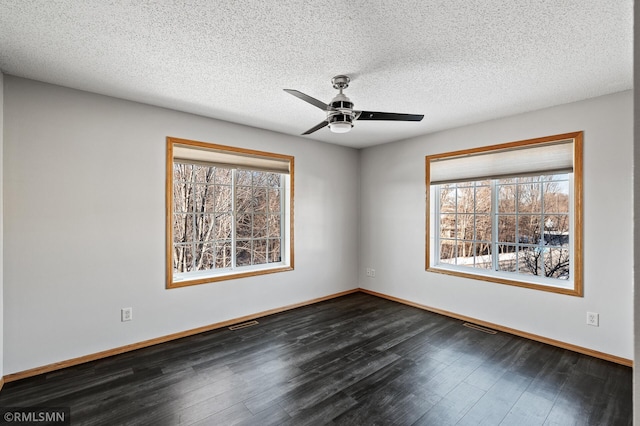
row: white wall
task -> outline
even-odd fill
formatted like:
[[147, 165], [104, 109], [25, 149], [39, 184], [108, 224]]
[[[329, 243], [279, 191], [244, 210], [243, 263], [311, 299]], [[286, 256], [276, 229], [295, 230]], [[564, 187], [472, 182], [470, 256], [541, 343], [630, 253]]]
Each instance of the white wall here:
[[[5, 375], [59, 361], [357, 288], [358, 151], [168, 110], [17, 78], [5, 75], [4, 203]], [[176, 289], [166, 290], [164, 277], [165, 215], [165, 136], [172, 136], [286, 154], [295, 155], [295, 271]], [[133, 306], [133, 322], [120, 323], [120, 307]]]
[[[620, 93], [469, 126], [366, 149], [361, 153], [361, 224], [359, 281], [361, 287], [437, 308], [633, 360], [633, 292], [632, 269], [633, 254], [632, 223], [632, 202], [633, 100], [631, 91]], [[427, 272], [425, 268], [425, 170], [424, 159], [426, 155], [569, 132], [584, 130], [584, 298], [575, 297]], [[586, 326], [586, 311], [600, 312], [600, 327]], [[376, 268], [376, 278], [365, 277], [365, 267]]]

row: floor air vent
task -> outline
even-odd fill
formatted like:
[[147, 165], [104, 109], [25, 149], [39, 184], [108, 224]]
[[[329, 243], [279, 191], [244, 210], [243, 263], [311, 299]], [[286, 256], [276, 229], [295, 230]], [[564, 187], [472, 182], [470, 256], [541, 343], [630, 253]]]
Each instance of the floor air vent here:
[[230, 331], [231, 330], [237, 330], [241, 329], [255, 325], [259, 325], [258, 321], [255, 320], [244, 323], [238, 324], [228, 327]]
[[494, 335], [497, 334], [497, 331], [490, 329], [474, 324], [465, 322], [464, 324], [463, 322], [463, 326], [476, 330], [480, 331], [485, 333]]

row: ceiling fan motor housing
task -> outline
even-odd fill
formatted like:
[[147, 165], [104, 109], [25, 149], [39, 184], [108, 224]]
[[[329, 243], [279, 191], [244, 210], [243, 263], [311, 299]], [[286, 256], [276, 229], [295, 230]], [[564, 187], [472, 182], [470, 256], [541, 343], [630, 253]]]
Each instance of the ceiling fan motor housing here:
[[327, 113], [327, 120], [331, 131], [338, 133], [344, 133], [350, 130], [353, 126], [353, 121], [355, 117], [353, 110], [353, 104], [348, 97], [341, 92], [333, 98], [330, 104], [330, 109]]
[[327, 121], [332, 132], [343, 133], [349, 131], [353, 126], [353, 121], [355, 117], [353, 110], [353, 104], [347, 96], [346, 96], [341, 92], [333, 98], [330, 104], [330, 108], [327, 112]]
[[330, 104], [331, 108], [342, 112], [344, 110], [352, 110], [353, 108], [353, 103], [347, 98], [343, 96], [346, 99], [337, 99], [340, 97], [338, 96], [335, 97]]
[[328, 121], [330, 126], [342, 123], [350, 125], [350, 127], [353, 127], [353, 117], [350, 115], [344, 114], [338, 113], [340, 114], [334, 114], [329, 117]]
[[330, 104], [331, 107], [335, 109], [351, 109], [353, 108], [353, 104], [348, 97], [341, 92], [341, 93], [337, 94], [332, 100]]

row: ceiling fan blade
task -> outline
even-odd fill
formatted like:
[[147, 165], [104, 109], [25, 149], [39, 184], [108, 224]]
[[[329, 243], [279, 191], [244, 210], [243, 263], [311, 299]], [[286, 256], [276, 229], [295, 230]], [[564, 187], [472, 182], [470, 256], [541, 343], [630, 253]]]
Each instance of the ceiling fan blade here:
[[379, 120], [402, 121], [421, 121], [425, 115], [412, 114], [392, 113], [385, 112], [366, 111], [360, 111], [357, 120]]
[[326, 120], [322, 122], [303, 133], [301, 134], [303, 135], [307, 135], [312, 133], [323, 128], [328, 125], [328, 120], [327, 122]]
[[316, 99], [297, 90], [291, 89], [282, 89], [286, 92], [319, 108], [325, 111], [327, 111], [330, 109], [328, 105]]

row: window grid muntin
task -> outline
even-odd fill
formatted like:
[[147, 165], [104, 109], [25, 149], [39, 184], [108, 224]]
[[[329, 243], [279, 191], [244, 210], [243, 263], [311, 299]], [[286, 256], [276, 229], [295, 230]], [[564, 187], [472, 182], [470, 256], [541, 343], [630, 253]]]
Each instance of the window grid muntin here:
[[[568, 281], [572, 279], [573, 249], [572, 243], [573, 223], [571, 219], [573, 214], [572, 173], [558, 173], [560, 174], [534, 176], [535, 180], [524, 183], [528, 185], [536, 184], [539, 194], [540, 204], [539, 213], [520, 213], [519, 208], [521, 178], [525, 177], [512, 176], [513, 182], [507, 183], [498, 183], [506, 178], [490, 179], [491, 197], [491, 245], [492, 271], [505, 272], [521, 276], [529, 276], [533, 274], [520, 272], [521, 267], [519, 257], [523, 248], [538, 249], [540, 250], [542, 273], [539, 277], [556, 282], [560, 279]], [[435, 244], [436, 264], [458, 266], [458, 233], [456, 228], [453, 239], [444, 238], [444, 240], [454, 240], [454, 249], [455, 263], [442, 262], [441, 253], [442, 229], [441, 192], [443, 185], [435, 185], [435, 203], [438, 227], [435, 233]], [[567, 208], [565, 212], [555, 211], [545, 212], [545, 185], [551, 182], [558, 182], [566, 185], [567, 193]], [[560, 216], [566, 218], [568, 224], [567, 229], [567, 240], [565, 244], [545, 244], [545, 216]], [[554, 250], [566, 251], [568, 255], [567, 278], [547, 277], [545, 266], [545, 253], [550, 253]], [[520, 242], [520, 219], [524, 216], [539, 216], [539, 227], [538, 232], [540, 236], [537, 244]], [[515, 188], [515, 205], [513, 213], [502, 213], [499, 209], [499, 187], [511, 185]], [[499, 216], [511, 216], [515, 218], [515, 242], [510, 242], [499, 241]], [[516, 272], [500, 270], [500, 246], [514, 246]], [[477, 192], [478, 183], [483, 181], [470, 181], [450, 184], [455, 186], [454, 192], [460, 184], [464, 188], [471, 186], [475, 187], [474, 194], [474, 217], [477, 213]], [[456, 216], [456, 227], [458, 215], [463, 214], [458, 211], [458, 199], [456, 190], [456, 204], [453, 212], [446, 212]], [[473, 244], [483, 242], [477, 239], [477, 221], [474, 220]], [[473, 255], [473, 265], [475, 268], [477, 257], [474, 250]]]

